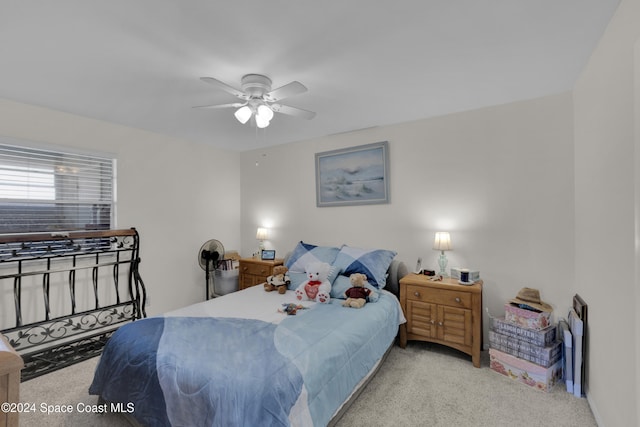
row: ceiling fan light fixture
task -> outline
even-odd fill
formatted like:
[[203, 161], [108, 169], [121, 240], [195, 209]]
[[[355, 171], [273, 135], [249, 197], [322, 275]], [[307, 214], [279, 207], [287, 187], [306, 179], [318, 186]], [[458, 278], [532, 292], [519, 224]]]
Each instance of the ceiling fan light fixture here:
[[276, 112], [306, 119], [311, 119], [317, 115], [313, 112], [290, 106], [276, 103], [283, 99], [306, 92], [307, 88], [298, 81], [294, 81], [272, 90], [272, 79], [260, 74], [247, 74], [242, 77], [241, 84], [241, 89], [237, 89], [221, 81], [211, 77], [201, 77], [202, 81], [214, 85], [243, 101], [241, 102], [200, 106], [194, 108], [236, 108], [234, 115], [241, 124], [245, 124], [254, 118], [251, 124], [255, 123], [258, 128], [264, 128], [268, 127]]
[[268, 122], [273, 118], [274, 114], [273, 110], [271, 108], [264, 104], [261, 105], [257, 107], [257, 116], [259, 116], [263, 118]]
[[237, 110], [234, 114], [236, 118], [240, 123], [244, 124], [250, 119], [252, 115], [252, 111], [250, 107], [246, 105]]
[[256, 126], [259, 128], [265, 128], [269, 126], [270, 122], [269, 120], [259, 114], [256, 114], [255, 118], [256, 122]]

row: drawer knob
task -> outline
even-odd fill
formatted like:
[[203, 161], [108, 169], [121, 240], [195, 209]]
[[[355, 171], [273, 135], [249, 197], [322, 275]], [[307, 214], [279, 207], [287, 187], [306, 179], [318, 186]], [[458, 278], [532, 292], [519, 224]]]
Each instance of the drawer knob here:
[[414, 296], [419, 297], [420, 297], [420, 293], [416, 291], [415, 293], [414, 291]]
[[456, 297], [455, 300], [458, 304], [459, 303], [461, 302], [461, 299], [458, 297]]
[[440, 326], [443, 326], [443, 322], [438, 322], [439, 327]]

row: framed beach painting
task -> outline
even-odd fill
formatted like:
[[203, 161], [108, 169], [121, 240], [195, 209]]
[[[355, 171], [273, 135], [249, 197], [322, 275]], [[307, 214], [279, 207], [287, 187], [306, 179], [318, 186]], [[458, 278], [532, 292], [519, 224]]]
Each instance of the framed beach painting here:
[[323, 152], [315, 154], [317, 207], [323, 207], [389, 203], [389, 161], [388, 142], [384, 141], [365, 145]]

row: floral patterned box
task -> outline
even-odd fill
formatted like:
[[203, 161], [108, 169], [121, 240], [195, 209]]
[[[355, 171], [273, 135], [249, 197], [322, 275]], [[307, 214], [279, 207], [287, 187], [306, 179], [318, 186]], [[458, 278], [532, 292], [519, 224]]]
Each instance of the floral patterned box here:
[[494, 371], [538, 390], [547, 392], [551, 390], [556, 383], [562, 378], [562, 359], [551, 366], [547, 368], [541, 366], [505, 353], [495, 349], [489, 349], [490, 361], [490, 368]]
[[536, 330], [541, 330], [547, 328], [551, 323], [551, 318], [550, 320], [551, 313], [547, 312], [542, 312], [524, 309], [509, 303], [505, 303], [505, 320], [521, 327]]
[[544, 367], [549, 367], [558, 361], [562, 355], [562, 346], [560, 341], [555, 341], [552, 345], [546, 346], [538, 346], [524, 340], [502, 334], [497, 331], [489, 330], [489, 342], [491, 347], [519, 358], [524, 359]]
[[491, 317], [492, 328], [497, 332], [540, 346], [547, 346], [556, 341], [556, 328], [551, 326], [545, 329], [539, 330], [535, 330], [527, 328], [523, 328], [510, 322], [508, 322], [503, 318], [497, 318]]

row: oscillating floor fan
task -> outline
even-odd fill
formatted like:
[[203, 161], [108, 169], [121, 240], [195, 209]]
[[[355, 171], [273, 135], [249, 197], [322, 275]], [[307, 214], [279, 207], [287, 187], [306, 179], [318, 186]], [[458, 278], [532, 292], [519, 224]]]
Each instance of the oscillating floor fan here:
[[215, 281], [211, 273], [218, 268], [219, 263], [224, 259], [225, 252], [223, 244], [220, 241], [212, 239], [204, 243], [200, 249], [198, 255], [199, 266], [205, 271], [206, 291], [206, 299], [208, 300], [211, 296], [210, 284], [212, 284], [213, 290], [213, 296], [217, 297], [218, 295], [215, 288]]

